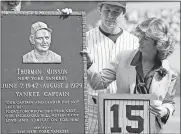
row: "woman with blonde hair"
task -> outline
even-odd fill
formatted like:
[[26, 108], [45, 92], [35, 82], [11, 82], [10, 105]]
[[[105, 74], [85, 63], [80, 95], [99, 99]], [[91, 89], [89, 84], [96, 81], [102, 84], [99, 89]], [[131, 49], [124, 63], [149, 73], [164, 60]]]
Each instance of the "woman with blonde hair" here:
[[94, 64], [91, 63], [91, 58], [87, 52], [81, 52], [87, 55], [88, 63], [88, 80], [90, 84], [94, 90], [98, 90], [105, 89], [112, 81], [116, 80], [117, 86], [117, 93], [145, 94], [155, 94], [156, 98], [160, 104], [150, 105], [149, 110], [155, 115], [156, 123], [156, 133], [161, 133], [163, 126], [167, 121], [170, 116], [174, 114], [175, 108], [174, 103], [175, 90], [176, 90], [174, 86], [176, 82], [177, 75], [171, 68], [167, 59], [167, 57], [173, 53], [174, 49], [173, 42], [168, 30], [169, 30], [168, 24], [163, 20], [156, 18], [149, 18], [136, 27], [135, 33], [139, 38], [139, 49], [137, 50], [125, 51], [121, 51], [112, 62], [109, 63], [106, 68], [104, 68], [101, 72], [97, 72], [94, 68]]

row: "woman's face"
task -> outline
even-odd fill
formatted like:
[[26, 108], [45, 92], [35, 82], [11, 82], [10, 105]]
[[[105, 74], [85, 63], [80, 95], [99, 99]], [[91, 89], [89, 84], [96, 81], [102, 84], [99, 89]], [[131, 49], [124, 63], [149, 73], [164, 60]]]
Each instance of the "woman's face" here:
[[157, 51], [156, 45], [154, 40], [153, 39], [149, 37], [144, 34], [140, 36], [139, 37], [139, 49], [141, 52], [148, 53], [156, 53]]

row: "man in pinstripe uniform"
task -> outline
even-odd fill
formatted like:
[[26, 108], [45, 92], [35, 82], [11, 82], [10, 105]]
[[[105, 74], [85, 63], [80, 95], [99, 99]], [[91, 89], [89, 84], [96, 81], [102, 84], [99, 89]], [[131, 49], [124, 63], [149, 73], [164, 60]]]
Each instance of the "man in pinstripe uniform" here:
[[[113, 59], [117, 53], [123, 50], [130, 50], [138, 48], [138, 38], [118, 26], [118, 21], [120, 17], [124, 16], [124, 15], [126, 11], [126, 2], [121, 1], [119, 2], [103, 2], [98, 5], [99, 11], [101, 18], [101, 25], [87, 32], [87, 40], [88, 48], [89, 52], [93, 59], [97, 69], [99, 71], [105, 67], [105, 65]], [[109, 88], [111, 93], [115, 93], [116, 89], [115, 84], [112, 84]]]
[[[98, 5], [98, 9], [100, 14], [101, 20], [101, 25], [89, 31], [86, 34], [88, 49], [88, 50], [95, 64], [97, 71], [101, 71], [106, 65], [108, 63], [114, 59], [115, 55], [119, 52], [123, 50], [130, 50], [138, 48], [138, 38], [118, 26], [118, 20], [125, 15], [126, 9], [126, 2], [122, 1], [119, 1], [115, 2], [102, 2]], [[94, 103], [96, 103], [96, 96], [98, 95], [98, 91], [93, 91], [90, 87], [89, 90], [89, 106], [93, 105], [92, 99], [93, 99]], [[91, 133], [95, 132], [97, 128], [97, 121], [93, 121], [92, 117], [88, 117], [91, 118], [89, 122], [89, 129]], [[114, 81], [108, 88], [103, 91], [105, 92], [116, 93], [116, 85]], [[94, 114], [94, 109], [90, 108], [90, 112], [92, 110]], [[93, 96], [92, 98], [90, 97]]]

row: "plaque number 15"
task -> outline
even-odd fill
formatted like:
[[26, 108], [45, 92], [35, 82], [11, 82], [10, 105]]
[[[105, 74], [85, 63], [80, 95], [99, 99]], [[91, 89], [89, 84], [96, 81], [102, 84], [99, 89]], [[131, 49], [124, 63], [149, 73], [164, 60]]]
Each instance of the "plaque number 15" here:
[[[144, 125], [144, 121], [142, 117], [141, 116], [131, 115], [131, 110], [143, 110], [143, 105], [126, 105], [126, 116], [129, 120], [134, 121], [138, 121], [138, 128], [133, 128], [130, 126], [126, 126], [126, 130], [130, 133], [140, 133], [144, 130], [143, 123]], [[111, 108], [111, 111], [113, 111], [113, 127], [111, 129], [111, 133], [115, 133], [117, 132], [121, 133], [122, 131], [122, 129], [118, 126], [119, 122], [119, 106], [118, 104], [114, 104]]]

